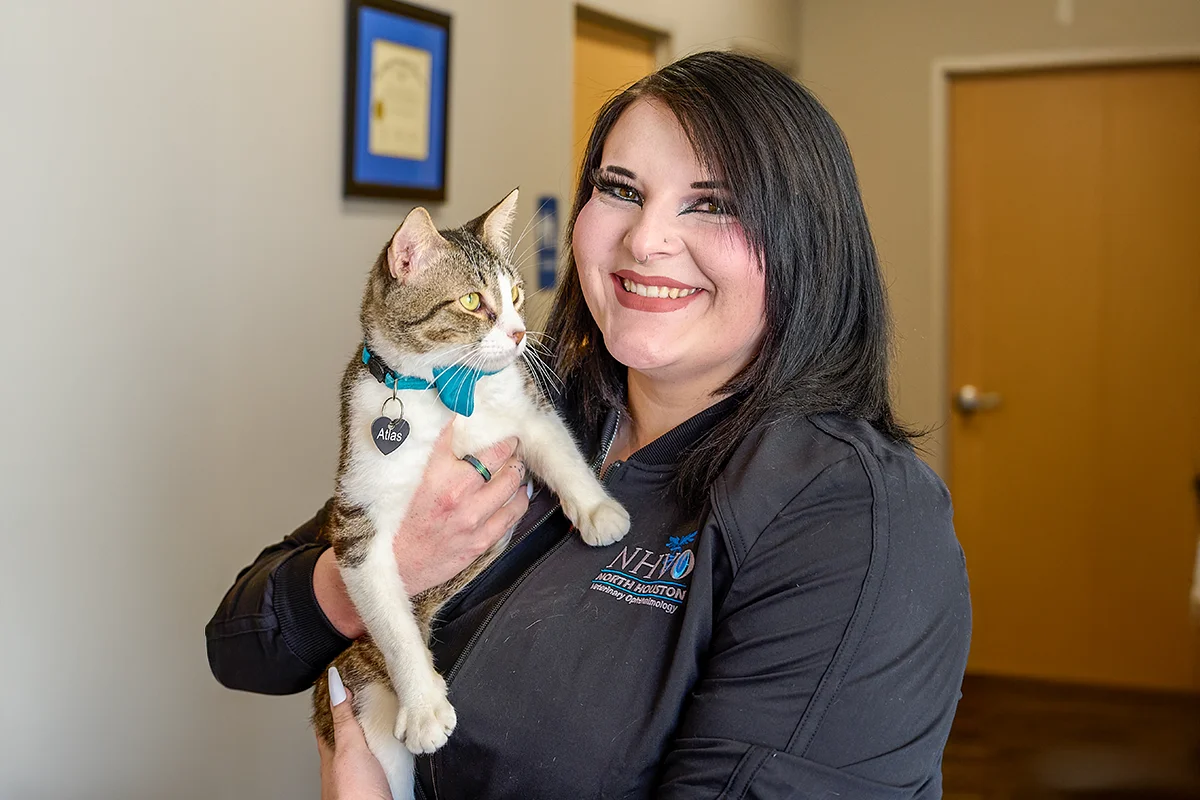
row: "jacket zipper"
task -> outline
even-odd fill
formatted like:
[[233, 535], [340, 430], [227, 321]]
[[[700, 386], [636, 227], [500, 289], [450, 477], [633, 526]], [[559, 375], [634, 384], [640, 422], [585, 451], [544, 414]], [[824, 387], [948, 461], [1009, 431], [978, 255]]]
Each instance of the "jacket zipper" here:
[[[448, 689], [474, 646], [508, 599], [532, 572], [566, 543], [568, 537], [564, 536], [549, 550], [523, 571], [514, 583], [506, 590], [481, 624], [472, 635], [446, 677], [446, 683]], [[594, 471], [599, 471], [607, 457], [620, 426], [621, 415], [619, 411], [613, 429], [592, 467]], [[521, 537], [521, 542], [548, 520], [561, 506], [557, 504]], [[438, 798], [435, 764], [431, 756], [430, 773], [434, 800]], [[614, 462], [600, 479], [604, 483], [620, 462]], [[510, 543], [511, 548], [516, 543]]]

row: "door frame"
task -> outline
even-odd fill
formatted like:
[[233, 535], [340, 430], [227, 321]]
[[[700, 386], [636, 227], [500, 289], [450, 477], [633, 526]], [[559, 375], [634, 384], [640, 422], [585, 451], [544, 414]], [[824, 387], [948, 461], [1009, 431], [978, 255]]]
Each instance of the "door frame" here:
[[573, 5], [571, 20], [573, 38], [576, 21], [582, 19], [604, 26], [627, 31], [635, 35], [650, 37], [654, 42], [656, 67], [660, 67], [669, 62], [674, 34], [673, 26], [668, 18], [660, 15], [641, 13], [630, 15], [614, 13], [601, 2], [594, 0], [583, 0]]
[[930, 250], [932, 255], [930, 293], [931, 330], [941, 333], [941, 341], [934, 362], [934, 381], [940, 392], [939, 408], [945, 435], [933, 455], [934, 465], [952, 492], [951, 468], [954, 443], [951, 425], [953, 387], [949, 385], [951, 351], [949, 261], [949, 100], [951, 79], [965, 75], [996, 74], [1094, 67], [1158, 65], [1200, 63], [1200, 44], [1195, 46], [1073, 49], [959, 57], [934, 58], [931, 67], [931, 134], [930, 138], [931, 200]]

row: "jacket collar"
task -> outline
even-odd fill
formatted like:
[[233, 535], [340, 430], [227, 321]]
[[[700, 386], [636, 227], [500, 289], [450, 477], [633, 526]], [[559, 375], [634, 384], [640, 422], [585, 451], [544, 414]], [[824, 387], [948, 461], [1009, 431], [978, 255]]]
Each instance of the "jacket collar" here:
[[[701, 437], [735, 410], [739, 401], [739, 397], [729, 397], [718, 402], [690, 418], [631, 455], [628, 460], [644, 466], [661, 467], [671, 466], [680, 462], [685, 451], [699, 441]], [[618, 420], [618, 411], [611, 409], [601, 428], [599, 440], [601, 445], [613, 436]]]

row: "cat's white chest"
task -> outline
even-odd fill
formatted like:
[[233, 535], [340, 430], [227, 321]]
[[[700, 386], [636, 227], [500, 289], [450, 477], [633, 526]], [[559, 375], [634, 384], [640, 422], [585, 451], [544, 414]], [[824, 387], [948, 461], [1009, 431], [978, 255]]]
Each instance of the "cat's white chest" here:
[[516, 369], [505, 369], [495, 375], [481, 378], [476, 387], [474, 414], [469, 417], [458, 416], [441, 402], [435, 390], [406, 390], [396, 393], [403, 404], [403, 418], [409, 425], [408, 436], [401, 445], [385, 455], [376, 444], [372, 424], [381, 417], [397, 418], [401, 410], [400, 405], [390, 400], [393, 392], [374, 380], [362, 379], [353, 387], [350, 406], [349, 457], [341, 488], [344, 498], [354, 505], [382, 512], [385, 517], [407, 503], [421, 479], [435, 443], [446, 425], [453, 423], [452, 447], [456, 455], [478, 452], [500, 439], [519, 434], [522, 422], [534, 409]]
[[[392, 391], [375, 381], [363, 379], [353, 387], [349, 405], [348, 460], [340, 489], [344, 498], [353, 505], [376, 510], [397, 501], [405, 503], [420, 481], [434, 444], [441, 432], [455, 415], [441, 403], [433, 390], [407, 390], [398, 392], [397, 396], [403, 405], [391, 401]], [[400, 415], [408, 425], [408, 436], [397, 448], [386, 454], [377, 446], [372, 424], [381, 417], [399, 419]]]

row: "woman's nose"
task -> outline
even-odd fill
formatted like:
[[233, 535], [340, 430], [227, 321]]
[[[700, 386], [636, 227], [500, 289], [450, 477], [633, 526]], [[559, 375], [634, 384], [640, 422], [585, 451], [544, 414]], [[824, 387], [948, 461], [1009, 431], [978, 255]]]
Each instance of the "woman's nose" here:
[[645, 263], [653, 259], [673, 255], [679, 252], [682, 244], [677, 230], [678, 216], [673, 208], [647, 203], [641, 210], [636, 221], [628, 231], [625, 243], [637, 263]]

